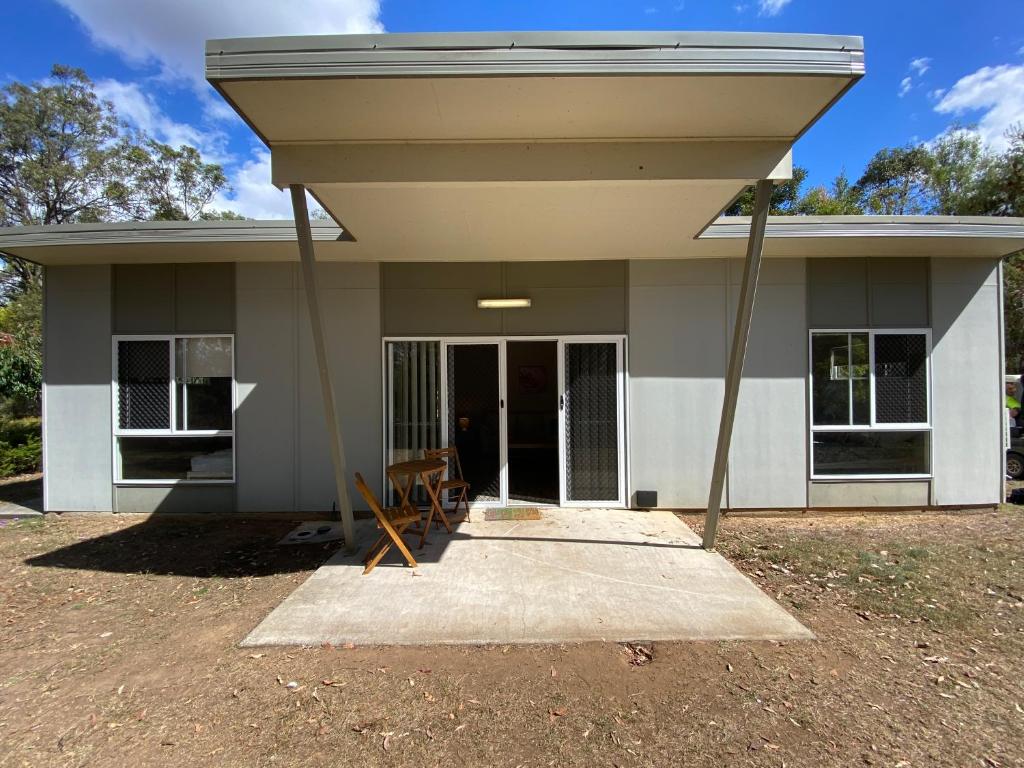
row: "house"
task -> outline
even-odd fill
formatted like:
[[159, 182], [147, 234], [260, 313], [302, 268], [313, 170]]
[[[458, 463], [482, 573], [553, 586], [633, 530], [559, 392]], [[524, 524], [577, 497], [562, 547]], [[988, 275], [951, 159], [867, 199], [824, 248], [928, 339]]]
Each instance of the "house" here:
[[[545, 504], [709, 509], [709, 545], [719, 508], [952, 507], [998, 504], [1003, 494], [1001, 257], [1024, 247], [1024, 220], [926, 217], [768, 218], [771, 184], [791, 175], [793, 143], [864, 75], [863, 43], [859, 37], [730, 33], [557, 33], [302, 37], [214, 40], [206, 45], [207, 78], [272, 151], [273, 184], [291, 190], [296, 221], [147, 222], [12, 229], [0, 232], [0, 250], [45, 265], [45, 503], [47, 510], [329, 511], [351, 520], [351, 474], [358, 470], [383, 491], [385, 466], [439, 444], [457, 445], [476, 504]], [[720, 215], [751, 184], [757, 189], [752, 219]], [[309, 221], [305, 191], [318, 200], [334, 221]]]

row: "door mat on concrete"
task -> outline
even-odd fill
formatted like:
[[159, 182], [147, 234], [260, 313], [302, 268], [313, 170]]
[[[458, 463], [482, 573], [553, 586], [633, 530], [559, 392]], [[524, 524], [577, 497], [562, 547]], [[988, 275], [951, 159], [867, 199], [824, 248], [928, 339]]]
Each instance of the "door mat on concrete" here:
[[539, 509], [526, 507], [505, 507], [507, 508], [485, 509], [485, 521], [500, 521], [541, 520], [541, 513]]

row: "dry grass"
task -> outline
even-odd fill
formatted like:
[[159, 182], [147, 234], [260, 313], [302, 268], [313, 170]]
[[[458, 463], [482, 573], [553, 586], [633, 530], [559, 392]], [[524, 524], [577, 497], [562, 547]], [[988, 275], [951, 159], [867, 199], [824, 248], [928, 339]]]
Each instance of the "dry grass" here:
[[818, 641], [797, 643], [657, 643], [651, 662], [637, 667], [622, 646], [240, 649], [237, 641], [330, 554], [330, 547], [274, 547], [288, 522], [179, 519], [144, 523], [126, 516], [53, 517], [0, 528], [0, 766], [530, 765], [1009, 766], [1024, 764], [1024, 630], [1020, 563], [1024, 553], [1024, 515], [1012, 507], [995, 514], [724, 519], [721, 550], [817, 634]]

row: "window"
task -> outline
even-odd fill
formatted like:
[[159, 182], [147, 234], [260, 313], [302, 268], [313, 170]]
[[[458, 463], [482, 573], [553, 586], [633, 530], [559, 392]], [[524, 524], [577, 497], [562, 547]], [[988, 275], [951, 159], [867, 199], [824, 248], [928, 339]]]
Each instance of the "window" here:
[[927, 331], [885, 330], [811, 331], [810, 340], [811, 439], [811, 478], [861, 478], [928, 477], [930, 473], [930, 388], [929, 373], [930, 337]]
[[114, 338], [114, 420], [116, 481], [129, 483], [230, 482], [234, 477], [234, 420], [233, 337], [225, 335], [179, 335], [175, 336], [123, 336]]

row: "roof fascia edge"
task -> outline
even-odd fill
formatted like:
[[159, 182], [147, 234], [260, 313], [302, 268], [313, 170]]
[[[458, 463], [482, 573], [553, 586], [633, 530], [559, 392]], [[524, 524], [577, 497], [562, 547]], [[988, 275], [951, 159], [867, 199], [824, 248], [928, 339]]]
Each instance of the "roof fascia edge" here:
[[261, 79], [372, 77], [543, 75], [754, 75], [816, 75], [858, 77], [865, 72], [862, 38], [800, 35], [750, 35], [695, 33], [671, 36], [622, 35], [619, 45], [599, 42], [558, 43], [556, 39], [542, 38], [533, 46], [527, 41], [517, 46], [514, 36], [495, 35], [490, 45], [470, 46], [451, 35], [400, 36], [421, 39], [420, 45], [392, 40], [393, 36], [354, 36], [251, 38], [206, 41], [206, 77], [212, 82]]
[[[989, 222], [956, 220], [924, 221], [919, 217], [909, 221], [892, 220], [872, 221], [870, 216], [866, 216], [861, 220], [845, 216], [840, 220], [830, 221], [823, 217], [808, 221], [779, 221], [780, 216], [768, 221], [766, 236], [773, 239], [819, 238], [921, 237], [1018, 238], [1024, 240], [1024, 219], [1013, 219]], [[706, 229], [697, 239], [703, 240], [724, 239], [740, 239], [748, 237], [750, 227], [748, 217], [731, 217], [729, 221], [718, 220]]]

